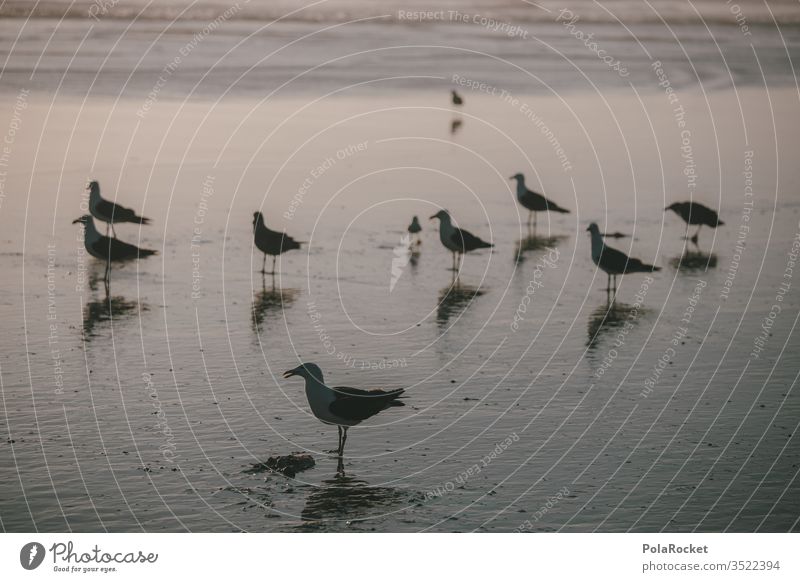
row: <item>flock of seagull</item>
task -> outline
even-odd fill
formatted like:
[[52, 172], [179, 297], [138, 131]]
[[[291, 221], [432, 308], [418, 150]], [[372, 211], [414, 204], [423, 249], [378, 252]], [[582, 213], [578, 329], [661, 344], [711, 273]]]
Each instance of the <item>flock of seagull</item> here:
[[[315, 363], [305, 363], [283, 373], [284, 378], [298, 376], [304, 379], [307, 399], [313, 415], [324, 423], [338, 426], [339, 440], [336, 451], [341, 469], [348, 429], [388, 408], [404, 405], [401, 400], [404, 390], [364, 390], [347, 387], [329, 387], [324, 382], [322, 371]], [[101, 197], [99, 182], [93, 181], [88, 185], [90, 214], [84, 215], [72, 222], [82, 224], [84, 228], [84, 245], [89, 255], [106, 262], [105, 280], [107, 285], [112, 262], [120, 262], [143, 258], [156, 254], [155, 250], [141, 248], [118, 239], [114, 227], [117, 223], [149, 224], [149, 219], [138, 215], [135, 211]], [[608, 278], [608, 291], [617, 289], [617, 275], [658, 271], [660, 267], [647, 264], [607, 245], [603, 238], [623, 236], [618, 234], [603, 234], [596, 223], [591, 223], [587, 229], [591, 237], [591, 257], [596, 266], [606, 273]], [[449, 211], [442, 209], [429, 218], [439, 220], [439, 238], [441, 243], [452, 255], [452, 270], [456, 272], [465, 253], [494, 246], [455, 224]], [[288, 251], [299, 249], [303, 243], [281, 232], [267, 228], [262, 212], [255, 212], [253, 220], [254, 245], [264, 254], [261, 273], [265, 273], [267, 255], [272, 257], [272, 274], [274, 274], [277, 257]], [[516, 196], [520, 205], [529, 211], [528, 226], [535, 229], [537, 214], [541, 212], [569, 213], [569, 211], [538, 193], [527, 188], [523, 173], [517, 173], [508, 179], [516, 181]], [[704, 226], [715, 228], [724, 224], [715, 211], [697, 202], [689, 201], [672, 203], [664, 211], [673, 211], [686, 222], [687, 227], [697, 225], [697, 231], [690, 239], [696, 246], [700, 229]], [[407, 230], [413, 239], [411, 245], [420, 243], [419, 234], [423, 228], [415, 215]], [[93, 219], [106, 223], [106, 235], [97, 230]], [[453, 105], [463, 105], [463, 98], [452, 90]]]

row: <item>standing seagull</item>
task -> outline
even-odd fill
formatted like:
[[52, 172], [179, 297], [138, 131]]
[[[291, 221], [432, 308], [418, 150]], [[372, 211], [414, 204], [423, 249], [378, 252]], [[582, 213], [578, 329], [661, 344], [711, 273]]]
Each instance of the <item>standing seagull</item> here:
[[720, 221], [717, 212], [697, 202], [676, 202], [665, 208], [665, 210], [672, 210], [684, 220], [689, 225], [698, 225], [697, 231], [690, 239], [693, 243], [698, 244], [698, 237], [701, 227], [704, 225], [714, 228], [724, 225], [724, 222]]
[[473, 235], [467, 231], [454, 226], [447, 210], [441, 210], [429, 218], [432, 219], [438, 218], [440, 222], [439, 234], [441, 243], [452, 253], [453, 259], [452, 271], [457, 271], [457, 263], [460, 262], [461, 255], [474, 250], [484, 248], [490, 248], [495, 245], [488, 243]]
[[116, 239], [105, 236], [98, 232], [90, 215], [84, 215], [73, 221], [73, 224], [80, 223], [84, 225], [84, 244], [87, 251], [90, 255], [106, 262], [105, 280], [107, 281], [110, 270], [111, 261], [119, 262], [147, 257], [156, 254], [157, 251], [139, 248], [134, 245]]
[[420, 224], [417, 216], [415, 215], [412, 220], [411, 224], [409, 225], [407, 230], [411, 234], [415, 241], [415, 244], [419, 245], [421, 242], [419, 235], [419, 233], [423, 230]]
[[463, 99], [455, 90], [451, 90], [451, 96], [452, 104], [456, 106], [462, 106], [464, 102]]
[[614, 276], [614, 285], [613, 290], [616, 295], [617, 280], [616, 282], [616, 275], [640, 272], [650, 272], [659, 271], [660, 267], [644, 264], [639, 259], [631, 258], [620, 251], [605, 245], [603, 238], [596, 223], [591, 223], [587, 229], [591, 234], [591, 254], [593, 262], [608, 275], [608, 284], [607, 291], [611, 290], [611, 277]]
[[570, 211], [560, 207], [540, 194], [526, 188], [524, 176], [522, 173], [518, 173], [508, 179], [512, 180], [516, 180], [517, 188], [517, 198], [520, 204], [525, 208], [529, 210], [529, 215], [528, 226], [530, 227], [532, 215], [534, 228], [536, 227], [536, 213], [540, 211], [550, 211], [562, 213], [570, 213]]
[[89, 207], [91, 215], [103, 222], [107, 223], [107, 236], [109, 227], [115, 238], [117, 237], [114, 229], [114, 223], [134, 223], [146, 225], [150, 223], [150, 219], [139, 216], [132, 210], [115, 203], [102, 198], [100, 192], [99, 182], [95, 181], [90, 181], [88, 188], [90, 192]]
[[275, 274], [275, 264], [277, 256], [285, 252], [296, 249], [300, 249], [300, 243], [284, 233], [270, 230], [265, 226], [262, 213], [260, 212], [255, 212], [253, 221], [255, 246], [264, 254], [261, 273], [265, 273], [265, 266], [267, 253], [273, 257], [273, 262], [271, 274]]
[[282, 374], [284, 378], [299, 376], [305, 379], [305, 389], [308, 402], [315, 417], [326, 424], [337, 425], [339, 434], [337, 456], [343, 457], [348, 428], [352, 427], [390, 407], [404, 406], [404, 403], [396, 400], [404, 393], [404, 389], [385, 391], [377, 389], [368, 391], [349, 387], [329, 387], [325, 385], [321, 369], [314, 363], [305, 363]]

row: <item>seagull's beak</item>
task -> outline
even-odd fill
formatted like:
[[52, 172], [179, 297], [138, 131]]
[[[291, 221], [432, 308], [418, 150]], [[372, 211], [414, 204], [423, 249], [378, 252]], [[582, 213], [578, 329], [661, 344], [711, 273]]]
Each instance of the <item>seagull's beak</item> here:
[[282, 374], [283, 378], [289, 378], [296, 375], [296, 374], [295, 370], [290, 370], [286, 371]]
[[586, 232], [587, 230], [587, 232], [591, 230], [591, 227], [587, 227]]
[[72, 220], [72, 224], [76, 224], [77, 223], [82, 222], [82, 218], [78, 218], [73, 221]]
[[437, 215], [433, 215], [429, 217], [429, 220], [432, 220], [437, 218]]
[[514, 180], [515, 178], [515, 176], [512, 176], [507, 179], [511, 180]]

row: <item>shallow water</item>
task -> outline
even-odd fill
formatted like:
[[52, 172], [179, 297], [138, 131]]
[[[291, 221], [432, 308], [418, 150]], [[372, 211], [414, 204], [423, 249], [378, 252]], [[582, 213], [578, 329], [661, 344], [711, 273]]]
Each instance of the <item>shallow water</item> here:
[[[785, 531], [798, 529], [798, 302], [786, 261], [800, 227], [800, 170], [790, 157], [797, 151], [797, 90], [784, 84], [759, 89], [753, 67], [743, 67], [744, 86], [705, 92], [694, 83], [680, 84], [700, 187], [692, 194], [720, 211], [725, 227], [701, 231], [699, 250], [685, 241], [682, 221], [662, 208], [689, 190], [673, 107], [645, 66], [637, 89], [588, 92], [577, 83], [554, 97], [513, 84], [515, 103], [464, 89], [468, 107], [455, 114], [443, 93], [384, 84], [318, 101], [305, 90], [265, 102], [242, 90], [221, 101], [159, 99], [140, 117], [144, 96], [103, 90], [84, 101], [73, 78], [58, 99], [46, 80], [27, 97], [13, 141], [0, 210], [0, 291], [2, 404], [0, 430], [0, 518], [4, 530], [215, 531], [594, 531]], [[327, 451], [335, 447], [335, 431], [311, 417], [300, 380], [279, 375], [302, 360], [318, 362], [332, 385], [407, 389], [406, 407], [391, 409], [351, 431], [343, 475]], [[159, 256], [113, 269], [108, 295], [102, 283], [103, 264], [82, 257], [76, 219], [87, 176], [100, 180], [104, 194], [153, 218], [151, 227], [118, 225], [119, 238], [159, 251]], [[628, 235], [608, 243], [663, 268], [652, 276], [625, 276], [614, 304], [608, 302], [605, 276], [591, 264], [587, 226]], [[456, 282], [429, 215], [447, 207], [460, 224], [496, 246], [467, 256]], [[251, 244], [252, 213], [260, 208], [270, 225], [306, 242], [305, 249], [284, 255], [275, 278], [260, 275], [261, 257]], [[506, 178], [519, 170], [573, 214], [540, 217], [532, 238]], [[253, 464], [293, 451], [309, 451], [318, 464], [293, 479], [250, 471]], [[405, 227], [415, 213], [424, 225], [417, 255], [405, 252]], [[533, 113], [554, 130], [570, 168], [530, 117]], [[770, 330], [758, 359], [752, 354], [766, 318]], [[752, 165], [753, 210], [743, 192]], [[2, 118], [13, 116], [13, 91]]]

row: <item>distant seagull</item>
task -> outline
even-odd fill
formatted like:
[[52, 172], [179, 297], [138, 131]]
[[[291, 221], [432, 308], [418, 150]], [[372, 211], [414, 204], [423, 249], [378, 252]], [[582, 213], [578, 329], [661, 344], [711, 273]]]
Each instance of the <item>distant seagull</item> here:
[[419, 233], [423, 230], [420, 224], [417, 216], [415, 215], [413, 218], [411, 223], [408, 227], [408, 232], [413, 236], [416, 241], [416, 245], [422, 243], [419, 237]]
[[451, 90], [451, 92], [452, 104], [456, 106], [462, 106], [464, 102], [462, 97], [454, 90]]
[[80, 223], [84, 224], [84, 244], [87, 251], [91, 256], [106, 262], [106, 280], [109, 273], [111, 261], [118, 262], [147, 257], [158, 253], [153, 250], [143, 249], [115, 238], [110, 238], [98, 232], [90, 215], [84, 215], [73, 221], [73, 224]]
[[724, 225], [724, 222], [720, 221], [717, 212], [697, 202], [676, 202], [665, 208], [665, 210], [672, 210], [684, 220], [689, 225], [698, 225], [697, 232], [689, 239], [697, 245], [700, 228], [704, 225], [714, 228]]
[[460, 260], [460, 255], [477, 249], [494, 247], [494, 245], [484, 241], [465, 230], [455, 227], [452, 223], [450, 215], [447, 210], [441, 210], [429, 218], [432, 219], [438, 218], [440, 222], [439, 234], [441, 243], [453, 254], [453, 271], [457, 271], [457, 264]]
[[533, 216], [534, 229], [536, 225], [536, 213], [542, 211], [551, 211], [561, 213], [570, 213], [570, 211], [559, 206], [542, 195], [528, 189], [525, 184], [524, 174], [518, 173], [508, 179], [517, 181], [517, 198], [519, 203], [530, 212], [528, 223], [529, 227], [531, 222], [530, 217]]
[[115, 238], [117, 237], [114, 229], [114, 223], [134, 223], [146, 225], [150, 223], [150, 219], [139, 216], [132, 210], [110, 201], [105, 200], [101, 197], [99, 183], [96, 181], [91, 181], [88, 187], [90, 194], [89, 207], [91, 215], [100, 221], [107, 223], [107, 236], [109, 227]]
[[305, 379], [305, 389], [308, 402], [315, 417], [326, 424], [337, 425], [339, 434], [337, 453], [339, 457], [343, 456], [348, 428], [352, 427], [390, 407], [404, 406], [403, 402], [397, 400], [404, 392], [404, 388], [387, 391], [379, 390], [364, 390], [347, 387], [329, 387], [325, 385], [321, 369], [314, 363], [305, 363], [282, 374], [284, 378], [299, 376]]
[[649, 272], [660, 271], [660, 267], [644, 264], [639, 259], [631, 258], [620, 251], [612, 248], [606, 245], [596, 223], [591, 223], [587, 229], [591, 234], [591, 254], [593, 262], [608, 275], [608, 285], [607, 290], [611, 290], [611, 277], [614, 276], [614, 285], [613, 289], [616, 293], [617, 282], [616, 279], [617, 275], [641, 272]]
[[273, 262], [271, 274], [275, 274], [275, 264], [277, 256], [288, 251], [300, 248], [301, 242], [296, 241], [291, 237], [281, 232], [273, 231], [267, 228], [264, 223], [262, 212], [255, 212], [253, 221], [255, 246], [264, 254], [261, 273], [265, 273], [266, 256], [269, 254], [273, 257]]

